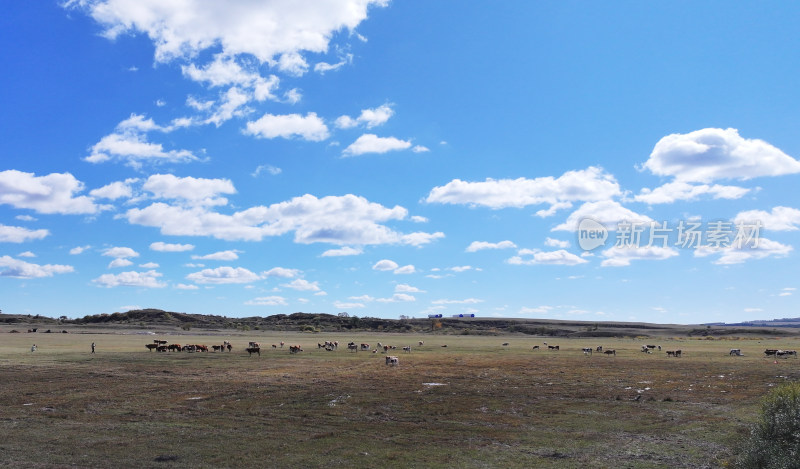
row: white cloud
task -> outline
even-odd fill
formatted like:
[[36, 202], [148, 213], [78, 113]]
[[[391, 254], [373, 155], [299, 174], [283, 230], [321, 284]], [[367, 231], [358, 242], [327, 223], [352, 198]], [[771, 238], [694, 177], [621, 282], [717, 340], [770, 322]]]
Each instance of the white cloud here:
[[291, 269], [280, 267], [275, 267], [267, 271], [262, 274], [264, 278], [276, 277], [283, 278], [293, 278], [300, 274], [300, 271], [297, 269]]
[[352, 31], [366, 18], [369, 6], [386, 6], [387, 0], [356, 0], [329, 2], [309, 2], [305, 1], [255, 3], [247, 1], [230, 1], [222, 3], [188, 0], [173, 4], [157, 0], [79, 0], [64, 3], [67, 8], [84, 10], [103, 27], [103, 35], [111, 40], [125, 34], [145, 33], [155, 44], [155, 58], [159, 63], [179, 59], [191, 59], [208, 48], [219, 48], [221, 57], [234, 57], [241, 54], [251, 55], [261, 62], [279, 66], [275, 58], [290, 62], [299, 60], [292, 57], [283, 59], [283, 55], [298, 54], [302, 52], [323, 53], [328, 50], [330, 40], [335, 32], [345, 29]]
[[613, 176], [598, 167], [590, 167], [584, 170], [568, 171], [558, 178], [542, 177], [534, 179], [519, 178], [514, 180], [508, 179], [497, 180], [489, 179], [483, 182], [468, 182], [456, 179], [443, 186], [433, 188], [425, 200], [430, 203], [459, 204], [488, 207], [494, 209], [513, 207], [521, 208], [529, 205], [548, 204], [552, 205], [566, 202], [581, 201], [602, 201], [621, 194], [619, 185]]
[[677, 181], [700, 182], [707, 182], [720, 179], [732, 179], [745, 180], [762, 176], [775, 176], [800, 172], [800, 162], [787, 155], [779, 149], [764, 141], [756, 139], [746, 139], [740, 136], [737, 129], [706, 128], [685, 134], [673, 134], [663, 137], [655, 146], [649, 158], [642, 166], [654, 174], [664, 176], [673, 176]]
[[37, 256], [32, 252], [30, 251], [26, 251], [21, 253], [16, 257], [34, 258]]
[[176, 289], [183, 290], [198, 290], [199, 288], [197, 285], [185, 284], [180, 283], [175, 286]]
[[698, 198], [702, 195], [710, 195], [715, 199], [737, 199], [742, 197], [750, 191], [749, 189], [736, 186], [697, 184], [692, 184], [682, 181], [673, 181], [651, 190], [647, 188], [643, 188], [640, 193], [633, 198], [634, 201], [650, 204], [659, 204], [672, 203], [679, 200], [694, 200]]
[[155, 242], [150, 244], [150, 249], [154, 251], [163, 252], [182, 252], [189, 251], [193, 250], [195, 246], [191, 244], [172, 244], [161, 242]]
[[5, 255], [0, 257], [0, 277], [8, 277], [24, 279], [29, 279], [50, 277], [56, 274], [70, 273], [74, 271], [73, 266], [63, 265], [52, 265], [54, 264], [41, 265], [30, 263]]
[[174, 129], [170, 127], [162, 127], [157, 125], [150, 119], [145, 120], [143, 116], [133, 114], [130, 118], [120, 122], [112, 133], [101, 138], [99, 142], [92, 146], [90, 155], [83, 159], [89, 163], [98, 163], [119, 160], [134, 168], [140, 168], [143, 163], [158, 163], [167, 162], [174, 163], [194, 161], [200, 159], [188, 150], [165, 150], [163, 145], [148, 141], [147, 132], [157, 131], [166, 132]]
[[288, 305], [286, 298], [279, 296], [268, 296], [266, 297], [259, 297], [252, 300], [248, 300], [245, 304], [247, 305], [266, 306], [284, 306]]
[[15, 219], [22, 221], [30, 222], [37, 221], [37, 219], [36, 218], [29, 215], [18, 215], [14, 217], [16, 218]]
[[280, 137], [288, 139], [296, 136], [308, 141], [321, 141], [327, 139], [330, 135], [328, 129], [323, 120], [316, 115], [316, 113], [310, 112], [304, 117], [299, 114], [281, 115], [266, 114], [257, 120], [248, 122], [246, 126], [245, 134], [257, 137], [270, 139]]
[[412, 152], [417, 153], [431, 152], [430, 151], [430, 149], [424, 146], [420, 145], [416, 145], [412, 148]]
[[125, 258], [117, 258], [115, 259], [109, 263], [108, 267], [109, 269], [114, 268], [118, 268], [125, 267], [129, 266], [133, 264], [133, 262]]
[[519, 312], [521, 314], [542, 314], [547, 313], [553, 309], [553, 306], [542, 305], [544, 306], [532, 307], [522, 307]]
[[318, 282], [310, 282], [304, 279], [296, 279], [291, 282], [285, 284], [281, 284], [281, 286], [292, 289], [300, 291], [312, 291], [316, 292], [320, 290]]
[[606, 259], [602, 261], [601, 266], [611, 266], [616, 267], [629, 265], [632, 260], [663, 260], [679, 255], [678, 251], [672, 247], [649, 246], [642, 246], [640, 247], [623, 247], [625, 248], [612, 247], [603, 251], [602, 254]]
[[192, 259], [199, 260], [210, 260], [227, 261], [236, 260], [239, 258], [238, 253], [241, 251], [233, 250], [227, 250], [205, 255], [195, 255], [191, 256]]
[[362, 303], [334, 301], [334, 307], [340, 310], [355, 309], [363, 308], [366, 306]]
[[558, 202], [553, 204], [547, 209], [538, 210], [535, 215], [541, 218], [545, 218], [554, 215], [558, 210], [567, 209], [571, 208], [574, 205], [570, 202]]
[[466, 252], [476, 252], [481, 250], [492, 249], [503, 249], [516, 248], [517, 246], [512, 242], [508, 240], [505, 240], [497, 243], [493, 243], [481, 241], [474, 241], [466, 248]]
[[413, 233], [409, 236], [395, 231], [380, 223], [407, 218], [407, 210], [399, 206], [388, 208], [351, 194], [343, 196], [330, 196], [319, 199], [307, 194], [287, 201], [271, 205], [254, 207], [229, 215], [214, 212], [205, 207], [183, 207], [157, 202], [143, 209], [135, 208], [129, 210], [123, 215], [130, 223], [158, 227], [164, 235], [208, 236], [228, 240], [260, 240], [267, 236], [280, 236], [294, 230], [296, 243], [306, 244], [321, 242], [351, 246], [389, 244], [409, 244], [416, 245], [444, 236], [438, 233], [430, 234]]
[[228, 202], [226, 198], [219, 195], [224, 194], [235, 194], [236, 190], [229, 179], [212, 179], [188, 177], [177, 177], [171, 174], [157, 174], [149, 176], [141, 188], [151, 193], [157, 198], [178, 200], [188, 204], [205, 206], [212, 205], [224, 205]]
[[259, 165], [256, 169], [251, 175], [254, 177], [257, 177], [264, 172], [268, 172], [269, 174], [274, 176], [282, 173], [282, 169], [275, 167], [271, 165]]
[[131, 248], [127, 247], [112, 247], [105, 249], [102, 253], [102, 255], [105, 256], [117, 258], [124, 258], [137, 257], [140, 255], [136, 251]]
[[782, 206], [778, 206], [773, 208], [770, 212], [759, 210], [751, 210], [738, 213], [734, 219], [734, 223], [739, 224], [747, 224], [757, 222], [761, 222], [761, 229], [775, 231], [797, 231], [800, 224], [800, 210], [794, 208]]
[[415, 267], [412, 265], [405, 265], [407, 266], [400, 267], [394, 270], [394, 274], [411, 274], [416, 272]]
[[152, 288], [163, 288], [167, 283], [159, 282], [158, 278], [162, 276], [162, 274], [153, 270], [144, 272], [139, 272], [135, 271], [123, 272], [119, 274], [105, 274], [91, 281], [101, 286], [108, 288], [122, 286]]
[[87, 196], [76, 196], [75, 194], [84, 190], [84, 184], [76, 179], [69, 173], [54, 173], [44, 176], [36, 176], [32, 173], [21, 172], [16, 170], [0, 171], [0, 204], [6, 204], [21, 209], [30, 209], [43, 214], [95, 214], [111, 207], [95, 204], [92, 198]]
[[554, 238], [546, 237], [544, 244], [549, 247], [556, 247], [564, 249], [570, 247], [570, 243], [569, 241], [559, 240]]
[[386, 259], [384, 259], [377, 262], [372, 268], [373, 270], [384, 271], [391, 271], [395, 270], [400, 266], [396, 262]]
[[[535, 265], [539, 264], [552, 265], [576, 265], [589, 262], [581, 257], [562, 249], [554, 251], [543, 251], [537, 250], [523, 249], [518, 251], [518, 255], [507, 260], [508, 263], [514, 265]], [[522, 256], [532, 256], [526, 259]]]
[[329, 257], [346, 256], [359, 255], [363, 253], [362, 249], [345, 246], [339, 249], [331, 249], [326, 251], [322, 253], [321, 257]]
[[407, 284], [399, 284], [395, 286], [395, 292], [398, 293], [424, 293], [425, 291], [419, 289], [419, 288], [411, 286]]
[[80, 246], [70, 249], [69, 254], [74, 255], [78, 255], [91, 248], [91, 246], [90, 245], [86, 245], [84, 246]]
[[129, 179], [127, 180], [114, 182], [100, 188], [90, 191], [90, 196], [97, 198], [104, 198], [114, 200], [121, 198], [130, 198], [132, 195], [132, 189], [130, 184], [137, 181], [137, 179]]
[[610, 230], [616, 230], [619, 223], [624, 221], [649, 223], [654, 220], [644, 215], [639, 214], [624, 207], [616, 201], [606, 200], [595, 202], [586, 202], [569, 216], [565, 222], [553, 228], [552, 231], [576, 231], [581, 220], [585, 218], [591, 218], [606, 226]]
[[473, 304], [482, 303], [484, 300], [472, 298], [466, 298], [468, 299], [458, 300], [443, 299], [432, 301], [432, 304], [436, 305], [457, 304]]
[[323, 74], [329, 71], [334, 71], [352, 62], [353, 54], [348, 54], [344, 59], [334, 64], [330, 64], [326, 62], [321, 62], [317, 63], [314, 67], [314, 71], [318, 73]]
[[45, 229], [32, 230], [22, 227], [9, 226], [0, 224], [0, 242], [7, 242], [20, 243], [35, 240], [42, 239], [48, 236], [51, 233]]
[[139, 267], [146, 269], [155, 269], [160, 267], [159, 264], [158, 264], [154, 262], [147, 262], [149, 263], [140, 264]]
[[720, 265], [729, 265], [742, 263], [751, 260], [763, 259], [769, 257], [786, 257], [793, 250], [792, 246], [786, 245], [762, 237], [758, 239], [757, 247], [753, 247], [745, 243], [740, 247], [731, 246], [716, 248], [705, 246], [700, 247], [694, 250], [694, 257], [705, 257], [717, 254], [721, 256], [713, 263]]
[[464, 265], [466, 266], [458, 266], [450, 267], [448, 270], [459, 273], [471, 270], [473, 269], [473, 267], [468, 265]]
[[261, 279], [261, 277], [247, 269], [239, 267], [235, 268], [227, 266], [211, 269], [205, 269], [199, 272], [191, 273], [186, 276], [187, 279], [200, 284], [226, 284], [251, 283]]
[[375, 301], [384, 303], [407, 302], [412, 302], [417, 300], [414, 296], [403, 293], [396, 293], [390, 298], [380, 298]]
[[425, 223], [429, 221], [428, 218], [421, 216], [414, 215], [416, 216], [410, 216], [410, 220], [417, 223]]
[[369, 153], [377, 153], [381, 154], [386, 152], [406, 149], [411, 147], [411, 142], [398, 139], [394, 137], [379, 137], [373, 134], [363, 134], [358, 139], [343, 150], [343, 156], [356, 156]]
[[367, 128], [372, 128], [383, 124], [389, 120], [394, 114], [391, 104], [385, 104], [373, 109], [364, 109], [358, 117], [354, 119], [346, 115], [341, 116], [335, 120], [335, 125], [338, 127], [343, 129], [355, 127], [362, 124], [366, 125]]
[[420, 246], [427, 244], [437, 239], [440, 239], [445, 237], [444, 233], [440, 232], [431, 233], [421, 232], [416, 232], [402, 235], [400, 243], [419, 247]]

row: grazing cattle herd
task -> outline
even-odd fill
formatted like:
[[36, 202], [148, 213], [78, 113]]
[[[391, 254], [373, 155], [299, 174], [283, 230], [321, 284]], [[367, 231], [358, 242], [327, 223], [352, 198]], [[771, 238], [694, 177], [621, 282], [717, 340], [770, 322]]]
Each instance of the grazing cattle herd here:
[[[144, 344], [149, 351], [164, 352], [208, 352], [210, 347], [202, 344], [170, 344], [165, 340], [156, 339], [151, 343]], [[399, 365], [399, 357], [388, 355], [389, 351], [398, 349], [393, 345], [378, 343], [374, 349], [367, 343], [356, 343], [351, 341], [347, 345], [347, 349], [352, 352], [364, 351], [381, 352], [385, 353], [386, 365], [393, 366]], [[764, 353], [766, 357], [773, 357], [787, 358], [792, 356], [796, 359], [798, 355], [796, 350], [766, 349]], [[591, 347], [583, 347], [579, 349], [585, 356], [591, 356], [595, 351], [609, 356], [617, 356], [616, 349], [604, 349], [602, 345], [595, 348]], [[226, 339], [222, 344], [212, 345], [210, 349], [214, 352], [232, 352], [234, 346]], [[318, 349], [324, 349], [328, 351], [334, 351], [338, 349], [339, 341], [317, 342]], [[259, 343], [250, 341], [244, 350], [251, 356], [255, 354], [260, 356], [261, 347]], [[651, 354], [655, 350], [662, 351], [661, 345], [648, 345], [640, 346], [641, 352]], [[682, 357], [682, 349], [666, 350], [666, 356], [678, 358]], [[302, 345], [289, 345], [289, 354], [296, 354], [303, 351]], [[560, 351], [560, 345], [548, 345], [545, 341], [543, 345], [551, 351]], [[743, 356], [741, 349], [730, 349], [729, 356]], [[282, 341], [278, 344], [271, 344], [272, 349], [283, 348], [286, 343]], [[406, 345], [401, 348], [406, 353], [411, 353], [412, 345]], [[533, 345], [531, 351], [540, 350], [540, 345]], [[502, 347], [506, 348], [510, 346], [510, 342], [502, 342]], [[419, 348], [424, 345], [424, 341], [418, 341]], [[34, 345], [31, 350], [35, 352], [36, 346]], [[440, 346], [447, 347], [447, 343]]]
[[[150, 352], [155, 351], [160, 353], [177, 352], [210, 352], [233, 352], [233, 346], [228, 339], [219, 344], [208, 346], [204, 344], [171, 344], [166, 340], [156, 339], [144, 346]], [[371, 351], [373, 355], [381, 352], [385, 354], [386, 366], [399, 366], [399, 360], [397, 356], [389, 355], [390, 351], [396, 350], [398, 346], [378, 342], [374, 348], [368, 343], [357, 343], [352, 341], [347, 344], [347, 350], [352, 352], [365, 351]], [[617, 357], [617, 349], [606, 349], [601, 345], [594, 347], [582, 347], [578, 348], [585, 356], [590, 357], [596, 352], [608, 356]], [[797, 350], [771, 349], [764, 349], [764, 357], [787, 358], [791, 357], [798, 358]], [[261, 356], [261, 345], [257, 342], [250, 341], [244, 349], [250, 357], [254, 354]], [[334, 341], [317, 342], [317, 348], [332, 352], [338, 350], [339, 342]], [[662, 351], [662, 345], [647, 344], [640, 346], [640, 352], [651, 355], [655, 350]], [[533, 345], [530, 350], [537, 351], [546, 346], [549, 351], [557, 352], [561, 350], [560, 345], [550, 345], [545, 341], [541, 345]], [[666, 357], [680, 358], [684, 352], [680, 349], [666, 350]], [[300, 344], [289, 345], [289, 354], [297, 354], [304, 351]], [[737, 357], [745, 356], [740, 348], [731, 348], [728, 356]], [[284, 349], [285, 342], [281, 342], [271, 345], [272, 350]], [[402, 351], [411, 354], [412, 345], [403, 345]], [[503, 349], [511, 347], [511, 342], [501, 342]], [[424, 345], [424, 341], [420, 340], [417, 344], [421, 349]], [[32, 353], [37, 350], [37, 346], [33, 345], [30, 349]], [[446, 348], [448, 344], [441, 344], [439, 347]], [[30, 332], [37, 332], [33, 328]]]

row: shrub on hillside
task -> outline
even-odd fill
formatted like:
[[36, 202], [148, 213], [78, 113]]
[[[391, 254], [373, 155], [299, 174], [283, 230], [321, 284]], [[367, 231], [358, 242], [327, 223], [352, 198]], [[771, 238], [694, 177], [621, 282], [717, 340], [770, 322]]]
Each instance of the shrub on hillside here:
[[737, 461], [737, 467], [744, 468], [795, 469], [800, 468], [800, 382], [783, 384], [768, 394], [762, 403], [760, 418], [751, 429], [750, 436], [743, 446], [743, 450]]

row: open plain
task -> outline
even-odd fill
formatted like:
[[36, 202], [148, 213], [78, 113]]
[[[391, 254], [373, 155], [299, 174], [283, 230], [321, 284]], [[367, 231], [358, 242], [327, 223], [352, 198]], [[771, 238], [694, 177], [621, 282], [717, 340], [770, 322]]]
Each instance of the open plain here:
[[[760, 398], [774, 385], [800, 378], [800, 359], [765, 357], [764, 349], [800, 349], [797, 338], [607, 338], [563, 339], [516, 335], [464, 336], [421, 334], [253, 332], [203, 331], [157, 333], [71, 328], [69, 333], [9, 333], [5, 326], [0, 333], [0, 464], [4, 467], [173, 467], [316, 467], [346, 464], [395, 467], [719, 467], [729, 465], [756, 415]], [[144, 345], [160, 338], [170, 343], [215, 345], [231, 340], [233, 352], [149, 352]], [[399, 366], [386, 366], [383, 353], [346, 350], [349, 342], [396, 345], [391, 354], [399, 357]], [[261, 354], [249, 356], [244, 350], [250, 340], [261, 343]], [[327, 340], [340, 342], [338, 350], [327, 352], [316, 345]], [[616, 351], [616, 355], [580, 351], [599, 346]], [[663, 347], [650, 354], [640, 351], [646, 343]], [[303, 353], [289, 354], [291, 344], [303, 345]], [[681, 358], [667, 357], [666, 350], [682, 350]], [[729, 356], [731, 348], [741, 349], [743, 356]], [[97, 353], [91, 354], [91, 342], [97, 343]], [[560, 347], [551, 352], [545, 343]]]

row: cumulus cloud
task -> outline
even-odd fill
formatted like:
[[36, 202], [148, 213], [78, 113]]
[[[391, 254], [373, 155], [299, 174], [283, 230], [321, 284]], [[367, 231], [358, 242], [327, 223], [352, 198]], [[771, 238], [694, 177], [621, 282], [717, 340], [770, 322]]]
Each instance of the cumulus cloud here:
[[544, 244], [549, 247], [556, 247], [564, 249], [569, 247], [570, 246], [570, 242], [569, 241], [559, 240], [554, 238], [546, 237]]
[[109, 263], [108, 268], [116, 268], [125, 267], [129, 266], [133, 264], [133, 262], [125, 258], [117, 258], [115, 259]]
[[391, 107], [391, 104], [385, 104], [373, 109], [364, 109], [358, 117], [354, 119], [346, 115], [341, 116], [335, 120], [335, 125], [339, 128], [345, 129], [355, 127], [359, 125], [364, 125], [368, 128], [372, 128], [383, 124], [389, 120], [394, 115], [394, 111]]
[[154, 251], [163, 252], [182, 252], [189, 251], [193, 250], [195, 246], [191, 244], [173, 244], [161, 242], [155, 242], [150, 244], [150, 249]]
[[424, 293], [425, 291], [419, 289], [419, 288], [406, 284], [399, 284], [395, 286], [395, 292], [398, 293]]
[[362, 249], [358, 248], [354, 248], [347, 246], [337, 249], [331, 249], [326, 251], [322, 253], [321, 257], [329, 257], [346, 256], [359, 255], [363, 253]]
[[678, 251], [672, 247], [650, 246], [641, 246], [639, 247], [612, 247], [603, 251], [602, 254], [605, 259], [601, 262], [601, 266], [610, 266], [617, 267], [630, 265], [631, 261], [636, 260], [664, 260], [679, 255]]
[[74, 267], [67, 265], [61, 265], [53, 264], [41, 265], [27, 262], [5, 255], [0, 257], [0, 277], [7, 277], [23, 279], [29, 279], [51, 277], [56, 274], [60, 274], [74, 272]]
[[376, 153], [380, 154], [392, 151], [407, 149], [411, 147], [411, 142], [398, 139], [394, 137], [379, 137], [374, 134], [363, 134], [358, 139], [343, 150], [343, 156], [356, 156], [371, 153]]
[[221, 57], [252, 56], [260, 62], [277, 66], [279, 61], [290, 62], [300, 60], [292, 56], [302, 52], [323, 53], [327, 51], [333, 34], [341, 30], [353, 30], [366, 18], [369, 6], [386, 6], [388, 0], [345, 0], [318, 2], [303, 1], [254, 3], [249, 1], [231, 1], [220, 3], [189, 0], [178, 3], [167, 3], [156, 0], [73, 0], [65, 3], [66, 8], [83, 10], [102, 26], [104, 36], [113, 39], [125, 34], [144, 33], [154, 42], [156, 62], [167, 62], [177, 59], [192, 59], [205, 49], [219, 48]]
[[300, 291], [312, 291], [316, 292], [320, 290], [318, 282], [310, 282], [304, 279], [296, 279], [291, 282], [285, 284], [281, 284], [281, 286], [292, 289]]
[[578, 201], [602, 201], [621, 194], [619, 184], [612, 175], [597, 167], [590, 167], [584, 170], [569, 171], [557, 178], [551, 177], [507, 179], [497, 180], [491, 179], [481, 182], [469, 182], [456, 179], [443, 186], [433, 188], [426, 199], [427, 203], [458, 204], [488, 207], [494, 209], [513, 207], [519, 208], [531, 205], [548, 204], [552, 205]]
[[738, 213], [734, 219], [734, 223], [739, 224], [748, 224], [754, 222], [761, 222], [761, 229], [776, 231], [797, 231], [800, 224], [800, 210], [794, 208], [782, 206], [776, 206], [769, 212], [758, 210], [745, 211]]
[[657, 142], [649, 158], [641, 167], [657, 175], [664, 176], [673, 176], [677, 181], [694, 182], [708, 182], [721, 179], [732, 179], [745, 180], [762, 176], [774, 176], [800, 173], [800, 162], [789, 156], [771, 144], [759, 139], [747, 139], [740, 136], [737, 129], [706, 128], [685, 134], [672, 134], [664, 137]]
[[229, 201], [220, 194], [235, 194], [236, 192], [232, 182], [227, 179], [212, 179], [188, 177], [178, 177], [171, 174], [156, 174], [151, 176], [144, 182], [142, 189], [149, 192], [156, 198], [178, 200], [190, 205], [225, 205]]
[[246, 305], [265, 306], [287, 306], [288, 304], [286, 298], [279, 296], [269, 296], [265, 297], [260, 297], [249, 300], [245, 302]]
[[377, 262], [372, 268], [373, 270], [384, 271], [391, 271], [395, 270], [400, 266], [396, 262], [386, 259], [384, 259]]
[[228, 250], [224, 251], [220, 251], [215, 253], [204, 255], [193, 255], [191, 259], [202, 260], [210, 260], [227, 261], [236, 260], [239, 258], [238, 253], [241, 251], [233, 250]]
[[701, 184], [692, 184], [682, 181], [674, 181], [663, 185], [654, 189], [643, 188], [640, 193], [633, 198], [634, 201], [646, 203], [650, 205], [672, 203], [679, 200], [695, 200], [703, 195], [709, 195], [715, 199], [737, 199], [742, 197], [750, 191], [750, 189], [734, 186], [714, 184], [715, 185]]
[[176, 150], [165, 150], [162, 144], [153, 143], [148, 140], [148, 133], [154, 131], [168, 132], [175, 129], [171, 126], [165, 127], [159, 126], [150, 119], [146, 119], [142, 116], [134, 114], [128, 119], [119, 123], [112, 133], [101, 138], [99, 142], [92, 146], [90, 154], [83, 160], [92, 163], [101, 163], [111, 161], [120, 161], [134, 168], [140, 168], [145, 163], [174, 163], [194, 161], [200, 159], [190, 151], [184, 149]]
[[288, 139], [295, 137], [299, 137], [305, 140], [314, 141], [321, 141], [327, 139], [330, 135], [328, 129], [323, 120], [316, 115], [316, 113], [311, 112], [302, 117], [300, 114], [280, 115], [266, 114], [257, 120], [248, 122], [246, 126], [245, 134], [261, 138], [271, 139], [279, 137]]
[[235, 268], [227, 266], [211, 269], [204, 269], [201, 271], [189, 274], [185, 278], [199, 284], [227, 284], [250, 283], [260, 280], [261, 277], [247, 269], [239, 267]]
[[292, 269], [280, 267], [275, 267], [263, 273], [264, 278], [276, 277], [283, 278], [293, 278], [299, 275], [301, 272], [297, 269]]
[[96, 204], [91, 197], [76, 195], [84, 190], [84, 184], [69, 173], [54, 173], [44, 176], [13, 170], [0, 171], [0, 204], [6, 204], [21, 209], [29, 209], [44, 214], [96, 214], [111, 207]]
[[185, 284], [180, 283], [175, 286], [176, 289], [183, 290], [198, 290], [199, 288], [197, 285]]
[[702, 246], [693, 251], [695, 257], [705, 257], [713, 255], [719, 255], [719, 258], [713, 262], [714, 264], [725, 265], [739, 264], [748, 261], [774, 257], [779, 258], [788, 256], [793, 249], [793, 247], [763, 237], [758, 239], [757, 246], [744, 244], [740, 246], [731, 245], [718, 247]]
[[42, 239], [48, 236], [51, 233], [45, 229], [32, 230], [22, 227], [11, 226], [0, 224], [0, 242], [5, 242], [20, 243], [29, 241]]
[[401, 220], [407, 217], [407, 210], [399, 206], [388, 208], [354, 195], [334, 196], [319, 198], [307, 194], [287, 201], [267, 206], [254, 207], [229, 215], [212, 211], [206, 207], [193, 206], [187, 207], [158, 202], [144, 208], [129, 209], [123, 216], [132, 224], [158, 227], [164, 235], [208, 236], [228, 240], [247, 240], [256, 241], [268, 236], [279, 236], [293, 231], [295, 242], [305, 244], [321, 242], [342, 245], [357, 246], [387, 244], [402, 244], [419, 245], [445, 235], [440, 233], [426, 234], [415, 233], [405, 235], [389, 228], [382, 223], [392, 220]]
[[416, 272], [415, 266], [413, 265], [405, 265], [407, 266], [400, 267], [394, 270], [394, 274], [411, 274]]
[[552, 231], [577, 231], [580, 221], [586, 218], [591, 218], [599, 222], [611, 230], [616, 230], [619, 223], [624, 221], [629, 222], [636, 222], [649, 223], [654, 220], [644, 215], [639, 214], [624, 207], [619, 202], [609, 200], [594, 202], [587, 202], [583, 204], [569, 216], [565, 222], [553, 228]]
[[388, 298], [379, 298], [375, 301], [385, 303], [406, 302], [412, 302], [417, 300], [414, 296], [403, 293], [395, 293], [392, 297]]
[[508, 240], [505, 240], [497, 243], [493, 243], [481, 241], [474, 241], [466, 248], [466, 252], [476, 252], [481, 250], [492, 249], [509, 249], [518, 247], [514, 243]]
[[538, 264], [553, 265], [575, 265], [587, 263], [588, 261], [563, 249], [552, 251], [545, 251], [537, 250], [523, 249], [518, 251], [518, 255], [507, 260], [508, 263], [514, 265], [534, 265]]
[[109, 288], [121, 286], [149, 288], [163, 288], [167, 284], [157, 280], [163, 275], [153, 270], [143, 272], [139, 272], [135, 271], [123, 272], [119, 274], [105, 274], [91, 281], [100, 286]]
[[432, 301], [432, 304], [436, 305], [457, 304], [473, 304], [482, 303], [484, 300], [473, 298], [466, 298], [468, 299], [458, 300], [443, 299]]
[[90, 245], [86, 245], [84, 246], [80, 246], [70, 249], [69, 254], [74, 255], [78, 255], [91, 248], [91, 246]]
[[125, 258], [138, 257], [140, 254], [131, 248], [127, 247], [113, 247], [105, 249], [102, 253], [102, 255], [105, 256], [117, 258]]
[[137, 179], [129, 179], [127, 180], [114, 182], [100, 188], [90, 191], [90, 196], [97, 198], [104, 198], [114, 200], [121, 198], [132, 198], [132, 189], [131, 184], [137, 181]]

